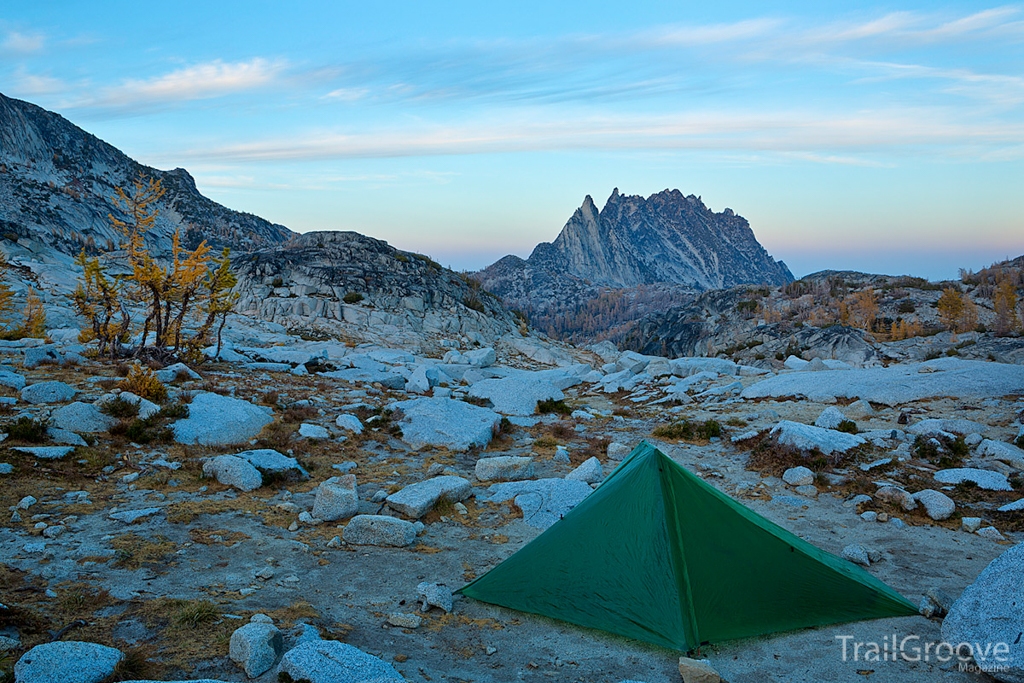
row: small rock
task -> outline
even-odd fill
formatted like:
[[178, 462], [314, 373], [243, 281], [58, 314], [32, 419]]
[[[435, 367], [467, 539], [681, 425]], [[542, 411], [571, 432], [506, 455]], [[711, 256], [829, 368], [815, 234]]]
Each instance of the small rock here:
[[616, 460], [620, 460], [629, 455], [632, 450], [628, 445], [616, 442], [611, 442], [607, 448], [607, 456], [611, 459]]
[[453, 600], [452, 592], [445, 584], [439, 583], [422, 582], [416, 586], [418, 593], [421, 597], [422, 601], [421, 612], [427, 612], [432, 605], [440, 608], [447, 613], [452, 612]]
[[38, 502], [34, 496], [29, 495], [22, 498], [17, 505], [15, 509], [22, 510], [27, 510]]
[[852, 419], [858, 419], [867, 418], [873, 416], [875, 412], [870, 403], [862, 398], [845, 407], [845, 412], [848, 417]]
[[785, 471], [782, 478], [788, 484], [792, 486], [799, 486], [810, 485], [814, 483], [814, 472], [807, 467], [799, 466], [798, 467], [790, 468]]
[[274, 578], [275, 572], [273, 568], [269, 566], [256, 571], [253, 574], [254, 577], [263, 581], [268, 581]]
[[248, 678], [254, 678], [271, 669], [279, 656], [283, 653], [283, 639], [280, 630], [271, 623], [266, 623], [259, 621], [253, 621], [233, 631], [229, 643], [229, 658], [243, 668]]
[[263, 474], [285, 475], [290, 478], [308, 479], [308, 473], [294, 457], [287, 456], [273, 449], [254, 449], [237, 453], [233, 456], [247, 461]]
[[359, 504], [355, 476], [350, 474], [339, 477], [333, 477], [323, 482], [318, 486], [312, 512], [312, 516], [325, 521], [334, 521], [351, 517], [357, 513]]
[[413, 523], [393, 517], [380, 515], [357, 515], [351, 519], [344, 529], [342, 536], [347, 543], [358, 545], [404, 547], [413, 543], [419, 530]]
[[865, 511], [859, 516], [865, 521], [872, 522], [876, 522], [878, 517], [878, 513], [874, 511]]
[[422, 619], [419, 615], [403, 613], [392, 613], [387, 616], [387, 621], [390, 625], [402, 628], [415, 629], [421, 625]]
[[600, 461], [595, 457], [591, 457], [566, 475], [565, 479], [582, 481], [589, 484], [594, 484], [600, 482], [603, 478], [603, 470]]
[[205, 475], [214, 477], [222, 484], [236, 488], [242, 491], [252, 491], [262, 486], [263, 480], [262, 475], [258, 469], [246, 460], [233, 455], [221, 455], [206, 461], [203, 465], [203, 471]]
[[128, 524], [132, 524], [140, 519], [159, 513], [162, 509], [155, 507], [141, 509], [127, 510], [110, 513], [109, 518]]
[[934, 588], [928, 591], [922, 598], [919, 604], [919, 612], [927, 618], [940, 617], [945, 615], [951, 607], [954, 601], [950, 596], [940, 589]]
[[889, 521], [889, 517], [888, 513], [882, 512], [877, 515], [877, 522], [881, 523], [885, 523]]
[[883, 486], [876, 491], [875, 497], [882, 501], [897, 505], [906, 511], [910, 511], [914, 510], [918, 507], [918, 503], [915, 498], [908, 492], [901, 488], [890, 486]]
[[814, 498], [818, 496], [818, 491], [816, 487], [812, 484], [808, 484], [795, 487], [795, 492], [803, 496]]
[[66, 529], [66, 527], [62, 525], [55, 525], [53, 526], [48, 526], [43, 530], [42, 534], [45, 538], [52, 539], [56, 538], [62, 534]]
[[330, 432], [323, 426], [307, 423], [302, 423], [300, 426], [298, 431], [300, 436], [306, 438], [314, 440], [324, 440], [330, 438]]
[[163, 383], [168, 384], [177, 381], [202, 380], [201, 376], [183, 363], [178, 362], [155, 372], [155, 376]]
[[341, 548], [341, 536], [334, 536], [326, 545], [326, 547], [334, 549], [335, 548]]
[[996, 541], [1002, 541], [1006, 539], [996, 528], [992, 526], [983, 527], [975, 531], [976, 535]]
[[843, 548], [841, 555], [845, 559], [856, 564], [864, 566], [870, 566], [870, 561], [869, 554], [865, 548], [858, 544], [850, 544]]
[[963, 517], [961, 520], [961, 530], [968, 533], [975, 533], [981, 526], [983, 522], [982, 518], [976, 517]]
[[1008, 512], [1024, 510], [1024, 497], [1018, 500], [1004, 505], [997, 509], [1001, 512]]
[[925, 489], [914, 494], [914, 500], [923, 505], [929, 517], [934, 520], [941, 521], [949, 518], [955, 510], [955, 502], [950, 498], [941, 492], [930, 489]]
[[499, 456], [482, 458], [476, 461], [475, 476], [480, 481], [515, 481], [532, 478], [534, 474], [534, 466], [532, 458], [516, 456]]
[[360, 420], [355, 415], [347, 414], [342, 414], [337, 417], [335, 422], [338, 427], [357, 434], [361, 434], [363, 431], [363, 426]]
[[722, 679], [718, 673], [711, 665], [709, 660], [704, 659], [698, 660], [685, 657], [680, 657], [678, 665], [679, 672], [683, 680], [683, 683], [721, 683]]
[[814, 424], [815, 426], [827, 429], [836, 429], [842, 421], [847, 420], [846, 416], [839, 410], [832, 406], [825, 408], [815, 421]]
[[565, 446], [558, 445], [560, 446], [556, 446], [556, 451], [553, 457], [554, 462], [562, 463], [567, 464], [571, 462], [568, 450]]

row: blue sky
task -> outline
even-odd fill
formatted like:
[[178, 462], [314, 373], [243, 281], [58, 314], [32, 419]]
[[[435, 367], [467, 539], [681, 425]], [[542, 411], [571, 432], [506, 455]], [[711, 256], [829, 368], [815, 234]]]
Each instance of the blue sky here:
[[781, 3], [520, 3], [179, 2], [169, 4], [6, 1], [0, 11], [0, 92], [55, 110], [144, 163], [163, 168], [186, 167], [208, 197], [299, 230], [356, 229], [463, 270], [481, 267], [509, 252], [526, 256], [538, 241], [551, 241], [588, 193], [601, 207], [611, 191], [647, 195], [669, 187], [699, 195], [716, 212], [728, 207], [748, 218], [759, 240], [798, 275], [828, 268], [953, 277], [961, 266], [975, 269], [1024, 249], [1024, 5], [905, 3], [868, 4], [795, 2]]

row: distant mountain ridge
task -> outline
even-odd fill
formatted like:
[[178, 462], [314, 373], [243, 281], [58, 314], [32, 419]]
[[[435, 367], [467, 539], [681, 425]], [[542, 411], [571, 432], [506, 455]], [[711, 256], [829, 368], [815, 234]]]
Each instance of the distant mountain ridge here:
[[140, 164], [109, 144], [59, 116], [36, 105], [0, 95], [0, 233], [7, 238], [32, 238], [64, 253], [75, 254], [83, 248], [92, 251], [117, 249], [119, 238], [110, 225], [108, 214], [118, 212], [111, 198], [116, 187], [124, 187], [140, 173], [162, 181], [166, 194], [160, 204], [161, 215], [146, 242], [152, 252], [159, 256], [169, 252], [173, 231], [179, 227], [186, 246], [193, 246], [204, 239], [215, 248], [228, 246], [237, 251], [250, 251], [282, 243], [296, 233], [251, 214], [230, 210], [200, 194], [191, 175], [182, 168], [163, 171]]
[[[580, 341], [588, 337], [576, 312], [597, 298], [612, 297], [608, 305], [617, 309], [606, 327], [621, 325], [633, 313], [644, 314], [664, 303], [677, 303], [700, 292], [748, 284], [784, 285], [794, 279], [784, 262], [774, 260], [756, 239], [747, 220], [727, 208], [717, 214], [704, 205], [699, 197], [668, 189], [645, 198], [638, 195], [621, 195], [616, 187], [600, 212], [589, 194], [553, 242], [538, 244], [528, 259], [508, 255], [476, 274], [483, 286], [501, 297], [509, 306], [525, 311], [541, 330]], [[614, 291], [644, 288], [624, 302]]]

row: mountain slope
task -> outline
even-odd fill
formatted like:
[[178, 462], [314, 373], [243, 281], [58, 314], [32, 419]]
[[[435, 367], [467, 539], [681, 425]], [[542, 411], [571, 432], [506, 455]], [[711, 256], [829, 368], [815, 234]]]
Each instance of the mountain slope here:
[[494, 295], [481, 290], [476, 282], [443, 267], [423, 255], [398, 250], [385, 242], [353, 232], [328, 231], [300, 234], [287, 243], [240, 256], [234, 263], [239, 279], [239, 312], [284, 325], [287, 329], [336, 337], [351, 337], [419, 348], [427, 338], [462, 337], [483, 344], [509, 334], [518, 336], [519, 322]]
[[31, 238], [66, 254], [77, 254], [83, 247], [90, 251], [117, 249], [119, 236], [111, 229], [108, 214], [118, 211], [111, 199], [116, 187], [124, 187], [140, 173], [161, 180], [167, 193], [160, 204], [161, 215], [146, 242], [155, 256], [168, 253], [172, 233], [179, 228], [187, 246], [193, 246], [204, 239], [217, 249], [226, 245], [237, 251], [250, 251], [283, 242], [295, 234], [286, 228], [247, 213], [230, 210], [199, 194], [192, 177], [183, 168], [164, 172], [138, 163], [114, 147], [83, 130], [57, 114], [27, 102], [0, 95], [0, 234], [7, 239]]

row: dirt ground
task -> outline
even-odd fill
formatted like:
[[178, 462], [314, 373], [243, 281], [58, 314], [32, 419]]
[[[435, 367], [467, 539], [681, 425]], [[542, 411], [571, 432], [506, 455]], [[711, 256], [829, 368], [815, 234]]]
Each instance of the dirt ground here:
[[[13, 508], [26, 494], [40, 499], [16, 521], [0, 520], [0, 602], [21, 609], [19, 622], [0, 624], [0, 632], [18, 626], [24, 647], [50, 639], [48, 633], [71, 625], [63, 639], [100, 641], [137, 654], [139, 673], [154, 677], [248, 679], [227, 657], [227, 637], [253, 613], [268, 613], [286, 632], [286, 647], [294, 643], [303, 622], [316, 626], [324, 638], [338, 638], [392, 663], [408, 681], [579, 681], [616, 683], [625, 679], [659, 683], [679, 681], [678, 652], [458, 597], [451, 615], [432, 608], [417, 630], [388, 626], [388, 613], [418, 611], [416, 585], [422, 581], [440, 581], [455, 589], [499, 563], [537, 535], [512, 505], [465, 501], [466, 514], [450, 507], [429, 513], [416, 544], [407, 548], [327, 547], [345, 523], [288, 528], [312, 503], [316, 484], [334, 473], [330, 465], [353, 460], [364, 513], [376, 513], [381, 507], [368, 501], [377, 489], [390, 491], [423, 478], [428, 465], [441, 462], [472, 481], [476, 453], [414, 452], [386, 433], [369, 431], [365, 437], [319, 443], [297, 440], [278, 410], [278, 431], [265, 432], [262, 444], [292, 451], [312, 474], [308, 482], [275, 481], [252, 493], [239, 493], [202, 476], [196, 460], [212, 451], [157, 443], [140, 446], [102, 434], [76, 463], [42, 463], [5, 449], [0, 460], [15, 464], [15, 472], [0, 478], [0, 504]], [[750, 446], [731, 445], [727, 436], [772, 423], [750, 415], [773, 409], [782, 418], [812, 422], [824, 406], [796, 401], [761, 401], [684, 407], [681, 413], [696, 422], [712, 417], [727, 425], [722, 439], [694, 444], [659, 441], [667, 455], [776, 523], [833, 554], [852, 542], [883, 554], [868, 570], [916, 603], [929, 588], [940, 588], [955, 598], [1019, 534], [1007, 531], [1008, 542], [1000, 543], [958, 530], [958, 522], [935, 523], [920, 515], [903, 515], [907, 526], [864, 521], [844, 500], [855, 491], [820, 484], [817, 498], [798, 495], [777, 478], [746, 469]], [[841, 635], [859, 643], [915, 635], [923, 641], [939, 640], [940, 621], [918, 616], [831, 626], [710, 645], [700, 651], [728, 681], [978, 681], [947, 663], [844, 661]], [[579, 388], [568, 391], [567, 404], [606, 413], [589, 422], [547, 416], [534, 428], [519, 428], [489, 446], [489, 453], [536, 454], [537, 477], [562, 476], [590, 454], [597, 454], [607, 474], [616, 464], [603, 451], [608, 440], [633, 445], [671, 418], [666, 407], [635, 404], [626, 396], [589, 395]], [[386, 404], [389, 392], [276, 374], [274, 388], [289, 399], [316, 399], [300, 419], [330, 425], [341, 405], [357, 401]], [[984, 423], [992, 408], [964, 411], [957, 401], [922, 403], [921, 416], [966, 416]], [[107, 370], [40, 370], [34, 379], [58, 377], [84, 388], [87, 398], [103, 393], [86, 379]], [[239, 395], [262, 396], [261, 377], [225, 372], [207, 380], [236, 385]], [[861, 429], [895, 428], [900, 410], [881, 408], [871, 419], [857, 421]], [[115, 505], [119, 510], [158, 507], [159, 512], [129, 525], [107, 517]], [[43, 539], [34, 525], [64, 520], [67, 531], [55, 539]], [[986, 516], [991, 500], [957, 501], [962, 512]], [[555, 442], [569, 446], [572, 464], [554, 462]], [[989, 419], [995, 433], [1011, 432], [1009, 419]], [[184, 464], [176, 471], [154, 463], [160, 458]], [[840, 463], [838, 471], [857, 472], [857, 462]], [[277, 681], [274, 669], [254, 681]], [[864, 462], [879, 457], [880, 451], [859, 455]], [[870, 477], [881, 479], [899, 474], [891, 470]]]

